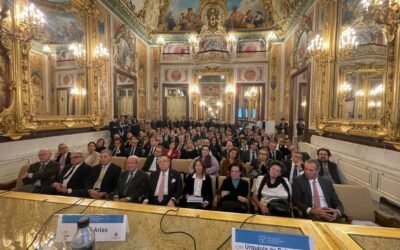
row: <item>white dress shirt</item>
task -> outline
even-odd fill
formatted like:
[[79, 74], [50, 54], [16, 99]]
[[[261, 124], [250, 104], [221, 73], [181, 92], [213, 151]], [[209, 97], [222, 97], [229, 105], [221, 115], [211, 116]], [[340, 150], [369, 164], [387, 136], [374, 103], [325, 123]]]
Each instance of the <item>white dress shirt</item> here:
[[149, 171], [155, 172], [157, 169], [157, 162], [158, 158], [156, 157], [154, 157], [153, 161], [149, 169]]
[[203, 180], [204, 182], [205, 178], [204, 174], [202, 178], [197, 178], [196, 173], [194, 173], [192, 178], [194, 179], [194, 183], [193, 194], [195, 196], [202, 196], [201, 192], [202, 188]]
[[[294, 180], [293, 175], [296, 168], [297, 168], [294, 162], [292, 160], [292, 165], [290, 173], [289, 178], [290, 183], [293, 183], [293, 178]], [[297, 169], [297, 176], [299, 176], [303, 174], [304, 172], [304, 170], [302, 169]]]
[[[319, 183], [318, 178], [315, 179], [316, 183], [316, 186], [318, 191], [320, 203], [320, 207], [323, 208], [328, 208], [328, 205], [325, 199], [325, 197], [322, 189]], [[307, 209], [307, 210], [308, 215], [310, 211], [314, 206], [313, 202], [314, 203], [313, 199], [314, 195], [313, 186], [313, 179], [309, 179], [309, 183], [311, 191], [312, 205], [312, 207]]]
[[163, 172], [162, 171], [160, 172], [160, 176], [159, 176], [156, 188], [154, 195], [154, 196], [158, 196], [160, 185], [161, 180], [162, 176], [161, 175], [164, 174], [165, 174], [164, 179], [164, 195], [168, 195], [168, 184], [169, 172], [169, 168], [167, 171]]
[[[68, 176], [67, 178], [63, 180], [63, 183], [62, 183], [64, 187], [67, 187], [67, 185], [70, 180], [77, 170], [82, 164], [84, 162], [82, 162], [74, 167], [72, 166], [69, 170], [64, 176]], [[72, 170], [72, 174], [71, 172]]]

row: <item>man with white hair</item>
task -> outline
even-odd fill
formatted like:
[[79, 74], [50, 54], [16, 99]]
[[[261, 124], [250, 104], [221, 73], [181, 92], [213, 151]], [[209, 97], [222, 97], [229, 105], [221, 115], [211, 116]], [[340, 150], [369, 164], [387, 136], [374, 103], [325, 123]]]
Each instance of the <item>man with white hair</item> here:
[[70, 165], [66, 165], [61, 172], [57, 177], [55, 182], [52, 183], [52, 185], [42, 190], [41, 193], [52, 194], [62, 194], [67, 195], [71, 194], [73, 190], [80, 189], [84, 189], [86, 180], [90, 174], [91, 167], [85, 163], [83, 157], [83, 153], [79, 151], [74, 151], [70, 153], [71, 163]]
[[134, 203], [142, 202], [142, 199], [147, 191], [148, 182], [148, 178], [147, 174], [143, 171], [139, 169], [139, 160], [137, 156], [129, 156], [127, 162], [126, 171], [121, 174], [119, 178], [118, 183], [114, 192], [113, 196], [113, 200], [117, 201], [128, 202], [136, 202]]
[[30, 166], [27, 172], [23, 173], [21, 177], [24, 185], [20, 187], [15, 189], [16, 191], [29, 192], [39, 192], [43, 189], [49, 187], [54, 181], [58, 173], [59, 173], [60, 167], [59, 163], [55, 162], [50, 159], [51, 155], [51, 150], [43, 148], [39, 150], [38, 155], [39, 161], [31, 165]]

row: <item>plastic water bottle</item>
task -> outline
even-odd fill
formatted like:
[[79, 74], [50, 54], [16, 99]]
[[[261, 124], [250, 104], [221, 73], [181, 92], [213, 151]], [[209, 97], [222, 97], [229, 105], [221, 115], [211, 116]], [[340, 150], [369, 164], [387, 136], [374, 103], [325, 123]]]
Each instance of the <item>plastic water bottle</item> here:
[[78, 229], [74, 236], [72, 240], [71, 247], [72, 245], [72, 250], [95, 250], [95, 239], [94, 234], [92, 230], [89, 226], [89, 217], [82, 217], [77, 223]]

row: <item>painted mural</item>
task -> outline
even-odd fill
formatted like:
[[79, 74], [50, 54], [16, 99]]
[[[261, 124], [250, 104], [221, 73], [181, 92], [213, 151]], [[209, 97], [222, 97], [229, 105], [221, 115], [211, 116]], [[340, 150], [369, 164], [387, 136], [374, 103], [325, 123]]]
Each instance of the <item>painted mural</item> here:
[[238, 53], [245, 52], [253, 52], [266, 51], [266, 49], [265, 40], [261, 39], [259, 40], [239, 40], [237, 44], [237, 51]]
[[167, 43], [163, 49], [163, 53], [166, 54], [190, 54], [190, 48], [189, 44], [185, 43]]
[[[120, 0], [142, 23], [153, 31], [169, 32], [195, 31], [199, 32], [205, 21], [205, 15], [200, 13], [200, 1], [176, 0], [165, 1], [161, 0]], [[273, 17], [272, 5], [263, 0], [227, 0], [221, 10], [224, 10], [222, 24], [227, 30], [236, 29], [259, 29], [271, 27], [274, 24]]]
[[0, 46], [0, 113], [6, 108], [10, 105], [10, 98], [9, 79], [8, 75], [9, 69], [9, 62], [4, 52]]
[[357, 39], [359, 45], [368, 44], [373, 44], [386, 45], [387, 42], [383, 33], [382, 27], [378, 25], [372, 20], [368, 20], [369, 16], [362, 14], [363, 9], [363, 5], [362, 1], [358, 0], [343, 0], [342, 3], [342, 22], [341, 29], [342, 31], [348, 27], [352, 27], [356, 33]]
[[147, 79], [146, 75], [147, 63], [148, 58], [147, 55], [147, 46], [139, 39], [137, 39], [137, 45], [138, 67], [137, 72], [138, 82], [138, 110], [137, 108], [138, 119], [145, 119], [146, 117], [146, 106], [147, 108], [146, 101], [146, 89]]
[[45, 110], [43, 105], [45, 86], [44, 77], [45, 79], [45, 68], [44, 55], [36, 53], [33, 51], [31, 51], [30, 56], [30, 73], [31, 77], [30, 77], [32, 84], [32, 111], [33, 114], [41, 114]]

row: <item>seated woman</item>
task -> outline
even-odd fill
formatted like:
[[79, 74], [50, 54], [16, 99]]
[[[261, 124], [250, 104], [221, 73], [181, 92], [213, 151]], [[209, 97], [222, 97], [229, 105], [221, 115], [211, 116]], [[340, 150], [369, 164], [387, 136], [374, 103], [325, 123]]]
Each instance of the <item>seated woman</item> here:
[[288, 217], [292, 217], [291, 200], [292, 193], [291, 186], [287, 178], [280, 176], [285, 172], [285, 168], [283, 164], [279, 161], [272, 161], [265, 176], [258, 176], [253, 186], [252, 191], [252, 200], [257, 204], [258, 210], [260, 214], [277, 216]]
[[210, 155], [210, 147], [206, 145], [204, 145], [201, 149], [201, 154], [200, 156], [195, 158], [193, 162], [190, 164], [188, 172], [191, 173], [195, 172], [194, 171], [194, 162], [199, 159], [202, 161], [205, 170], [209, 175], [218, 176], [219, 176], [219, 167], [220, 167], [218, 162], [214, 156]]
[[258, 152], [258, 156], [257, 159], [253, 160], [250, 165], [251, 165], [251, 168], [248, 174], [246, 175], [250, 178], [254, 178], [260, 175], [264, 175], [268, 172], [267, 171], [268, 166], [271, 162], [268, 149], [264, 148], [260, 148]]
[[221, 197], [220, 204], [220, 209], [223, 211], [235, 212], [244, 213], [248, 212], [248, 198], [247, 200], [248, 194], [248, 182], [240, 177], [241, 173], [243, 169], [242, 165], [232, 164], [229, 168], [230, 175], [224, 180], [220, 189], [219, 193]]
[[96, 152], [100, 153], [104, 150], [106, 149], [105, 144], [105, 140], [102, 138], [101, 138], [97, 140], [96, 147]]
[[181, 153], [180, 158], [183, 159], [193, 159], [197, 157], [198, 157], [198, 152], [194, 147], [193, 141], [191, 140], [187, 140], [186, 143], [185, 147], [181, 150]]
[[176, 143], [177, 142], [173, 141], [169, 144], [169, 148], [168, 149], [164, 149], [163, 155], [167, 156], [170, 160], [172, 160], [178, 158], [178, 153], [179, 153], [176, 149]]
[[211, 179], [209, 175], [205, 171], [202, 163], [199, 159], [194, 162], [194, 170], [195, 170], [193, 174], [187, 175], [183, 192], [184, 197], [181, 201], [183, 207], [193, 208], [198, 209], [211, 209], [213, 198]]
[[229, 152], [228, 151], [227, 158], [222, 160], [220, 167], [220, 175], [225, 176], [229, 176], [229, 166], [233, 164], [239, 165], [243, 165], [242, 164], [239, 157], [239, 151], [237, 148], [232, 148]]
[[88, 149], [88, 155], [85, 159], [84, 162], [88, 165], [92, 167], [96, 166], [96, 165], [100, 164], [100, 153], [96, 152], [96, 144], [93, 142], [89, 142], [87, 147]]

